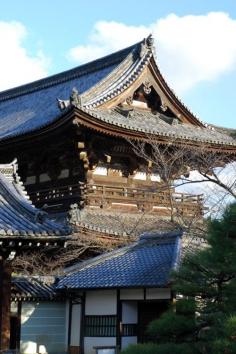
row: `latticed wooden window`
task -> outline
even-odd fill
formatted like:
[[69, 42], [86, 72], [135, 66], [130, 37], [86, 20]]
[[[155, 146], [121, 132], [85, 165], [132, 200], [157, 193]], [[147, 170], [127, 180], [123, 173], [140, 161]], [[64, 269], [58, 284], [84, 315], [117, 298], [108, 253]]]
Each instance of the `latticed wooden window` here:
[[114, 337], [116, 336], [117, 326], [117, 316], [113, 315], [105, 315], [103, 316], [85, 316], [85, 336], [88, 337]]
[[137, 324], [123, 324], [122, 329], [122, 336], [137, 336]]

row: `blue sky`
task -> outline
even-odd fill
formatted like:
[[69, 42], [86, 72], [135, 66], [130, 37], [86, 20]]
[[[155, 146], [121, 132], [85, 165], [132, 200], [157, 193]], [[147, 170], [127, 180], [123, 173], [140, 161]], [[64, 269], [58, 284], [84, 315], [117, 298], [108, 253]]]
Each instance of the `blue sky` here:
[[0, 63], [0, 86], [1, 90], [65, 70], [84, 62], [126, 46], [142, 38], [151, 31], [155, 35], [157, 52], [157, 60], [166, 79], [188, 107], [204, 121], [223, 126], [235, 128], [236, 104], [236, 0], [230, 0], [147, 0], [141, 3], [136, 0], [109, 1], [105, 0], [94, 1], [66, 0], [48, 1], [12, 0], [0, 3], [0, 36], [1, 54]]

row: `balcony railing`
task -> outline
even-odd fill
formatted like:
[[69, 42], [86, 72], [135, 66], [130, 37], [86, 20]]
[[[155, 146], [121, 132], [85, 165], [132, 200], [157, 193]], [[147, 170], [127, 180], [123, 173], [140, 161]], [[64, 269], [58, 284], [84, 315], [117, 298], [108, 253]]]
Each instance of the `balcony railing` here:
[[79, 184], [70, 184], [72, 185], [64, 186], [60, 186], [58, 187], [41, 189], [36, 191], [29, 191], [28, 194], [30, 198], [34, 205], [40, 207], [46, 204], [50, 207], [58, 206], [59, 208], [60, 209], [69, 208], [69, 205], [75, 202], [79, 202], [81, 198], [81, 185]]
[[157, 191], [130, 187], [117, 187], [105, 185], [93, 184], [88, 184], [86, 190], [85, 196], [86, 204], [92, 206], [99, 206], [103, 208], [108, 208], [115, 205], [120, 207], [130, 205], [142, 210], [154, 210], [162, 207], [167, 208], [172, 208], [185, 213], [203, 214], [203, 195], [193, 195], [185, 193], [178, 193], [173, 190], [169, 191], [165, 190], [161, 191]]
[[33, 203], [37, 206], [41, 206], [45, 204], [50, 205], [48, 206], [60, 205], [68, 209], [69, 205], [76, 202], [79, 205], [87, 205], [92, 207], [111, 208], [117, 207], [118, 208], [134, 208], [140, 210], [157, 211], [161, 209], [174, 209], [183, 214], [203, 214], [203, 195], [195, 195], [184, 193], [178, 193], [173, 190], [169, 191], [165, 190], [159, 190], [161, 191], [147, 189], [119, 186], [121, 187], [99, 184], [88, 184], [78, 183], [80, 184], [75, 184], [53, 188], [43, 189], [36, 191], [29, 192], [29, 195]]

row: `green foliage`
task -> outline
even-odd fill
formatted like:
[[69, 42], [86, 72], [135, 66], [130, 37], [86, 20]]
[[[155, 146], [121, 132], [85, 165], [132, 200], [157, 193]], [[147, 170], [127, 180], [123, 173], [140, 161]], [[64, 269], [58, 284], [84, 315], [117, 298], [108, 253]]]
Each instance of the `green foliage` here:
[[226, 319], [224, 327], [225, 333], [226, 336], [235, 340], [236, 340], [236, 315], [231, 315], [233, 316], [230, 316]]
[[188, 335], [194, 331], [195, 325], [195, 321], [193, 317], [187, 318], [183, 315], [174, 313], [172, 310], [165, 313], [157, 320], [151, 322], [148, 329], [148, 333], [152, 336], [156, 336], [158, 342], [179, 342], [183, 338], [187, 338]]
[[200, 352], [196, 351], [195, 351], [194, 347], [186, 344], [174, 344], [170, 343], [164, 344], [160, 344], [146, 343], [148, 344], [130, 345], [126, 350], [122, 351], [122, 354], [197, 354]]
[[149, 354], [158, 353], [158, 345], [156, 344], [150, 343], [146, 343], [148, 344], [130, 345], [126, 350], [122, 351], [122, 354]]
[[183, 299], [177, 301], [176, 306], [166, 312], [158, 319], [152, 322], [149, 327], [149, 332], [158, 344], [147, 344], [134, 346], [123, 353], [128, 354], [170, 354], [181, 353], [186, 354], [190, 353], [209, 354], [236, 353], [236, 202], [226, 209], [222, 219], [209, 221], [208, 234], [207, 238], [208, 242], [208, 246], [193, 254], [187, 254], [178, 270], [173, 274], [174, 290], [183, 296]]
[[236, 343], [233, 342], [226, 338], [219, 338], [221, 339], [217, 339], [211, 343], [208, 343], [208, 346], [205, 347], [208, 353], [217, 354], [221, 354], [225, 353], [230, 354], [235, 354], [236, 352]]
[[178, 300], [176, 304], [176, 313], [179, 314], [185, 315], [194, 316], [196, 311], [196, 303], [194, 299], [190, 298], [184, 298], [179, 300]]

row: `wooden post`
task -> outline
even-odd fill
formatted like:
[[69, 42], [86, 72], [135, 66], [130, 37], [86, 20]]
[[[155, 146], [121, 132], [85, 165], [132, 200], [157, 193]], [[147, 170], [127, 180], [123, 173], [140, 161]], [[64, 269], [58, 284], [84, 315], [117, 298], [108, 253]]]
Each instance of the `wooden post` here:
[[121, 349], [122, 341], [122, 307], [120, 297], [120, 289], [117, 289], [117, 312], [116, 335], [116, 344], [117, 348], [120, 352]]
[[0, 351], [8, 350], [10, 345], [10, 316], [11, 296], [11, 269], [10, 262], [8, 262], [1, 257], [0, 262]]

